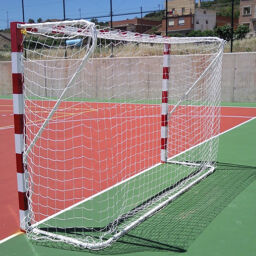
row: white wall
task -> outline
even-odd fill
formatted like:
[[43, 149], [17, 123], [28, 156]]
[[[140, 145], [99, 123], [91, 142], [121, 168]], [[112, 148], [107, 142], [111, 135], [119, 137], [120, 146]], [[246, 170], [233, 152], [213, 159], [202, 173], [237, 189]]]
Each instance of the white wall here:
[[[197, 30], [205, 31], [206, 30], [212, 30], [215, 28], [216, 24], [216, 11], [203, 9], [199, 8], [196, 8], [195, 12], [194, 25], [194, 29]], [[207, 23], [208, 21], [208, 25]]]
[[[252, 52], [250, 53], [234, 53], [230, 54], [228, 53], [224, 54], [223, 58], [222, 79], [222, 101], [227, 102], [256, 102], [256, 52]], [[12, 95], [11, 70], [11, 62], [5, 61], [7, 62], [0, 62], [0, 95]], [[151, 87], [154, 87], [154, 73], [156, 69], [154, 65], [161, 67], [162, 63], [162, 60], [153, 59], [149, 56], [149, 60], [145, 62], [150, 68], [152, 70], [151, 75], [146, 79], [150, 82], [147, 84], [153, 94], [154, 92]], [[99, 96], [102, 93], [99, 87], [92, 86], [91, 90], [92, 93]], [[94, 77], [91, 76], [92, 81], [92, 85], [97, 81], [96, 73], [101, 71], [101, 65], [105, 65], [102, 63], [99, 65]], [[123, 63], [118, 63], [117, 59], [113, 58], [113, 60], [117, 61], [116, 65], [120, 66], [127, 62], [123, 58]], [[129, 79], [128, 71], [127, 69], [127, 79]], [[98, 80], [96, 84], [100, 84]]]

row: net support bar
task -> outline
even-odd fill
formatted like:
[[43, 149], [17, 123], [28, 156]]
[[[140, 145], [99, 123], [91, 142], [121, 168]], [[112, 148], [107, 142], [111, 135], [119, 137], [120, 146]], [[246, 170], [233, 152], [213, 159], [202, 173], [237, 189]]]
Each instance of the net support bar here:
[[[59, 239], [65, 242], [72, 243], [82, 248], [86, 248], [94, 250], [97, 250], [105, 248], [111, 244], [114, 241], [118, 239], [140, 224], [160, 210], [166, 206], [171, 202], [190, 188], [214, 172], [215, 168], [215, 167], [210, 165], [206, 165], [205, 168], [209, 169], [202, 175], [197, 177], [190, 183], [189, 183], [180, 190], [179, 190], [158, 205], [147, 212], [139, 218], [123, 229], [118, 232], [112, 237], [105, 241], [95, 244], [88, 241], [89, 242], [80, 241], [71, 237], [63, 236], [64, 235], [55, 234], [36, 228], [33, 229], [34, 232], [40, 234], [51, 237], [54, 239]], [[198, 166], [201, 164], [185, 163], [185, 165], [191, 166], [190, 165]], [[176, 161], [170, 161], [170, 163], [180, 164]]]
[[19, 206], [20, 228], [23, 232], [26, 228], [27, 219], [28, 213], [28, 207], [27, 192], [25, 184], [25, 172], [23, 163], [24, 141], [24, 114], [23, 91], [23, 71], [22, 54], [23, 50], [22, 43], [23, 37], [20, 29], [17, 28], [17, 22], [11, 22], [11, 31], [12, 41], [11, 45], [12, 55], [12, 72], [13, 94], [13, 107], [14, 119], [15, 141], [16, 163], [18, 192]]
[[169, 80], [170, 60], [170, 44], [164, 44], [163, 59], [163, 69], [162, 90], [162, 95], [161, 116], [161, 162], [164, 163], [167, 161], [167, 146], [168, 126], [168, 86]]

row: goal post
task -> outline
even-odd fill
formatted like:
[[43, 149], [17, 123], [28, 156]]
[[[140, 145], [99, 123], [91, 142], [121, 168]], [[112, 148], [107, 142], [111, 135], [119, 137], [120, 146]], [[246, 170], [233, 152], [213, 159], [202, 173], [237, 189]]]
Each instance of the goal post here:
[[12, 63], [12, 72], [13, 94], [13, 108], [14, 120], [15, 142], [15, 146], [17, 174], [18, 197], [19, 203], [20, 230], [25, 231], [26, 229], [26, 224], [28, 221], [28, 205], [27, 194], [28, 192], [25, 185], [25, 173], [23, 161], [24, 143], [24, 108], [23, 104], [24, 100], [23, 95], [23, 74], [22, 53], [23, 49], [22, 44], [22, 35], [20, 31], [17, 27], [18, 22], [12, 22], [11, 25], [11, 39], [12, 37], [11, 45], [12, 55], [11, 53]]
[[173, 38], [135, 33], [124, 31], [97, 28], [94, 23], [83, 20], [27, 24], [11, 22], [12, 50], [12, 66], [15, 142], [21, 230], [25, 231], [30, 239], [41, 241], [54, 241], [84, 248], [99, 249], [106, 247], [133, 228], [160, 210], [195, 184], [214, 171], [218, 145], [218, 135], [220, 127], [220, 96], [222, 57], [224, 41], [216, 37], [182, 38]]
[[161, 116], [161, 162], [166, 164], [167, 160], [167, 149], [168, 129], [168, 91], [169, 79], [170, 59], [170, 44], [164, 44], [163, 57], [163, 70], [162, 91], [162, 102], [161, 111], [162, 109]]

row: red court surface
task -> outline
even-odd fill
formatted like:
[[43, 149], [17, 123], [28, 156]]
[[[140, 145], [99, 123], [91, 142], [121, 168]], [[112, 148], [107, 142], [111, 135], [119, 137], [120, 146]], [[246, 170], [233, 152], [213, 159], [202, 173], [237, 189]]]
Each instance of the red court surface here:
[[[8, 236], [13, 234], [19, 230], [18, 203], [17, 191], [16, 170], [14, 140], [14, 134], [12, 108], [12, 100], [0, 100], [0, 169], [2, 178], [0, 182], [0, 201], [2, 208], [0, 215], [1, 222], [0, 225], [1, 230], [0, 233], [0, 239], [4, 239]], [[221, 107], [221, 132], [224, 132], [256, 116], [256, 108], [238, 107]], [[103, 184], [97, 191], [90, 190], [87, 196], [89, 196], [114, 184], [124, 177], [119, 177], [116, 175], [110, 183]], [[95, 110], [95, 103], [91, 103], [91, 111], [78, 112], [83, 115], [95, 117], [94, 108]], [[149, 167], [142, 163], [140, 164], [143, 166], [137, 166], [138, 170]], [[112, 145], [110, 140], [103, 145], [108, 148]], [[106, 166], [93, 166], [97, 170], [102, 170]], [[134, 116], [132, 104], [130, 107], [129, 115]], [[122, 167], [122, 163], [120, 161], [119, 166], [116, 166], [116, 172]], [[152, 159], [152, 164], [159, 162], [159, 159]], [[62, 116], [60, 112], [56, 118], [56, 122]], [[103, 103], [97, 103], [97, 107], [101, 104], [101, 107], [105, 107]], [[102, 162], [102, 165], [108, 165], [108, 162]], [[126, 178], [134, 174], [128, 171], [129, 174]], [[122, 129], [122, 127], [115, 126], [117, 127], [114, 129]], [[131, 147], [134, 143], [134, 141], [130, 141]], [[101, 119], [100, 112], [97, 117]], [[58, 124], [60, 129], [63, 124]], [[135, 159], [128, 160], [132, 163]], [[196, 141], [195, 144], [202, 142], [200, 141]], [[120, 113], [122, 113], [121, 106], [120, 107]], [[131, 169], [133, 164], [129, 164]], [[43, 118], [47, 113], [40, 117]], [[151, 145], [145, 145], [146, 148]], [[118, 148], [115, 149], [118, 153]], [[119, 157], [123, 160], [122, 156]], [[144, 114], [141, 111], [140, 114]], [[146, 122], [150, 122], [150, 118], [149, 120]], [[131, 122], [130, 125], [134, 125]], [[118, 146], [118, 143], [114, 144]], [[45, 164], [42, 161], [41, 164]], [[108, 158], [107, 154], [105, 157]], [[160, 121], [159, 126], [160, 128]], [[160, 137], [159, 142], [160, 144]]]

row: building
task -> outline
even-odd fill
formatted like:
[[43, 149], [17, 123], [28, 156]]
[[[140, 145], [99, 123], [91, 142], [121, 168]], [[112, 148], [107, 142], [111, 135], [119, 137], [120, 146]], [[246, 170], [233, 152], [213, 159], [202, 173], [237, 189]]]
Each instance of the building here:
[[195, 0], [168, 0], [168, 15], [171, 16], [184, 16], [188, 15], [196, 13], [195, 12]]
[[256, 35], [256, 0], [240, 0], [240, 11], [239, 24], [248, 26], [250, 30], [249, 35], [254, 36]]
[[[231, 17], [221, 16], [217, 15], [216, 18], [216, 27], [219, 27], [227, 25], [231, 26]], [[238, 22], [239, 22], [238, 18], [234, 18], [234, 28], [235, 30], [238, 26]]]
[[[191, 31], [196, 30], [202, 30], [200, 31], [210, 30], [214, 29], [216, 25], [216, 11], [212, 10], [204, 9], [200, 8], [200, 0], [198, 3], [199, 8], [195, 8], [195, 0], [168, 0], [168, 25], [167, 29], [169, 34], [173, 34], [177, 33], [182, 34], [187, 34]], [[162, 24], [161, 30], [158, 31], [165, 35], [166, 27], [166, 19], [163, 19]]]
[[112, 26], [113, 24], [113, 28], [118, 29], [125, 31], [128, 31], [141, 33], [145, 33], [155, 27], [159, 26], [161, 23], [161, 21], [156, 21], [143, 18], [133, 18], [135, 19], [130, 19], [118, 21], [113, 21]]
[[[167, 27], [168, 29], [168, 33], [174, 34], [175, 33], [186, 34], [193, 30], [194, 30], [194, 20], [195, 8], [195, 4], [194, 0], [168, 0], [168, 9], [167, 7], [168, 15], [168, 23]], [[161, 32], [163, 34], [165, 33], [166, 27], [166, 19], [163, 19], [162, 23]]]
[[[186, 34], [194, 30], [194, 15], [192, 14], [187, 14], [189, 15], [176, 16], [168, 17], [168, 23], [167, 27], [168, 31], [168, 34], [173, 34], [177, 33], [182, 34]], [[165, 34], [166, 28], [166, 19], [163, 19], [162, 22], [162, 26], [160, 32], [163, 34]]]
[[195, 17], [194, 26], [194, 30], [199, 30], [203, 31], [208, 30], [213, 30], [216, 26], [216, 11], [207, 9], [196, 8], [195, 11]]

